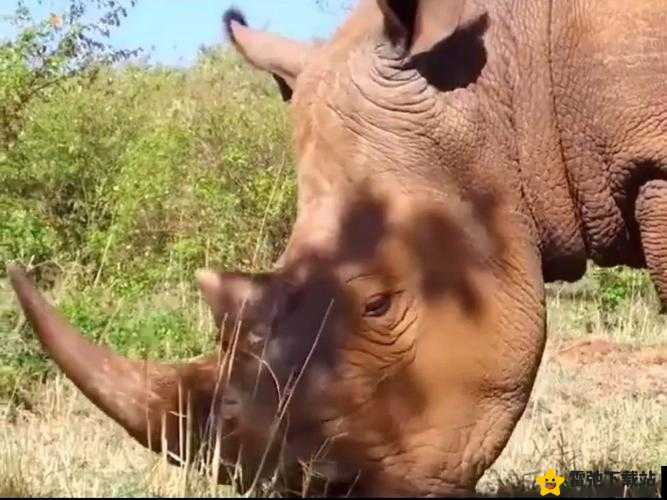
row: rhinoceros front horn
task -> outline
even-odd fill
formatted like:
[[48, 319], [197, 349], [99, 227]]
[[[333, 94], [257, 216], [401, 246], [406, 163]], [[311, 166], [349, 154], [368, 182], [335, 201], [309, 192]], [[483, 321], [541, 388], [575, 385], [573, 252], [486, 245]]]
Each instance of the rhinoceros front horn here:
[[40, 294], [22, 268], [17, 266], [9, 266], [7, 271], [22, 308], [45, 350], [73, 383], [98, 407], [125, 428], [127, 432], [145, 446], [155, 451], [160, 451], [166, 447], [173, 454], [183, 453], [184, 429], [193, 428], [185, 421], [187, 415], [201, 421], [209, 412], [215, 390], [216, 372], [216, 363], [210, 361], [177, 365], [160, 364], [146, 361], [134, 361], [122, 358], [105, 347], [94, 344], [86, 339], [63, 318]]

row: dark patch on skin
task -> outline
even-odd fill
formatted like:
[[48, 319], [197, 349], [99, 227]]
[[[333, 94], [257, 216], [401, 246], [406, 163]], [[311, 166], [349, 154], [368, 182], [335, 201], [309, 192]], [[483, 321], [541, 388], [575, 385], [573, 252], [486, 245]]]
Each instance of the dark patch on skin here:
[[[435, 301], [445, 294], [449, 294], [459, 300], [467, 314], [475, 314], [481, 303], [481, 297], [469, 277], [469, 272], [473, 269], [482, 266], [466, 243], [466, 239], [461, 229], [453, 222], [448, 220], [434, 210], [419, 215], [416, 219], [410, 235], [412, 250], [418, 256], [418, 260], [421, 264], [421, 291], [425, 300]], [[449, 236], [446, 244], [438, 240], [445, 234]]]
[[370, 260], [374, 257], [378, 247], [387, 231], [386, 212], [386, 204], [368, 193], [362, 193], [359, 202], [352, 205], [343, 217], [341, 229], [344, 233], [344, 241], [340, 241], [336, 260], [351, 262], [361, 262]]
[[279, 88], [283, 101], [288, 102], [292, 100], [293, 91], [283, 78], [273, 73], [272, 76], [276, 82]]
[[488, 14], [483, 14], [470, 23], [459, 27], [453, 34], [434, 46], [431, 50], [414, 55], [407, 63], [406, 69], [415, 69], [433, 86], [441, 91], [449, 91], [459, 88], [464, 88], [478, 80], [487, 62], [487, 53], [484, 43], [484, 37], [489, 25]]
[[403, 43], [407, 46], [410, 45], [413, 34], [411, 31], [415, 23], [417, 12], [418, 2], [414, 0], [385, 0], [385, 6], [382, 6], [383, 9], [390, 9], [391, 14], [385, 17], [385, 28], [390, 39], [395, 43]]

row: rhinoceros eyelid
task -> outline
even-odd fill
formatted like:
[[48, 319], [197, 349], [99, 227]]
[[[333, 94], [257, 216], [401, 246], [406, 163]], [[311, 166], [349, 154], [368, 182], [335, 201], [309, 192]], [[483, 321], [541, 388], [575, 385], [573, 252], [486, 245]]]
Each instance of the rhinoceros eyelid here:
[[396, 298], [400, 296], [403, 292], [403, 290], [391, 290], [374, 294], [366, 301], [366, 305], [364, 307], [364, 316], [375, 318], [383, 316], [389, 312], [394, 304]]
[[385, 292], [383, 293], [375, 294], [367, 301], [364, 307], [364, 316], [369, 317], [377, 317], [382, 316], [388, 312], [392, 305], [393, 293]]

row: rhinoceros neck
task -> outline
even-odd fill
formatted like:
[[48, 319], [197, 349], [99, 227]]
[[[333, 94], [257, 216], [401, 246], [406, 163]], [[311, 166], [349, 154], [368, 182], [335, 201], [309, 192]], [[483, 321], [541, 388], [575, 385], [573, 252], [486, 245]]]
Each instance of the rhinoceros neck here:
[[508, 181], [507, 189], [520, 189], [525, 211], [529, 212], [535, 224], [545, 280], [576, 280], [585, 272], [586, 250], [579, 214], [573, 198], [562, 151], [559, 130], [554, 108], [554, 95], [551, 78], [550, 18], [551, 14], [550, 2], [513, 2], [492, 0], [484, 3], [490, 19], [486, 43], [488, 55], [487, 75], [479, 85], [488, 87], [483, 93], [494, 101], [487, 105], [494, 110], [493, 114], [502, 117], [491, 123], [494, 128], [488, 135], [495, 135], [497, 157], [504, 156], [514, 177]]

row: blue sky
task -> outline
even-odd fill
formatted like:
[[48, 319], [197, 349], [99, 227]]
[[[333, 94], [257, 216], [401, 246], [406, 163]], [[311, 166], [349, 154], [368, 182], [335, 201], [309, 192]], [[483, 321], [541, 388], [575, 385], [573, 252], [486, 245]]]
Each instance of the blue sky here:
[[[193, 61], [200, 46], [217, 44], [224, 41], [220, 20], [223, 12], [232, 4], [245, 12], [250, 26], [267, 30], [302, 40], [308, 40], [314, 37], [328, 37], [343, 20], [344, 12], [338, 6], [343, 2], [329, 1], [324, 7], [318, 6], [315, 0], [139, 0], [137, 6], [133, 9], [123, 25], [112, 34], [111, 43], [118, 48], [145, 47], [151, 54], [150, 61], [170, 65], [187, 65]], [[62, 11], [68, 2], [64, 0], [25, 0], [26, 4], [35, 12], [37, 18]], [[13, 0], [0, 0], [0, 18], [13, 12], [17, 2]], [[12, 31], [6, 22], [0, 22], [0, 39], [11, 37]]]

